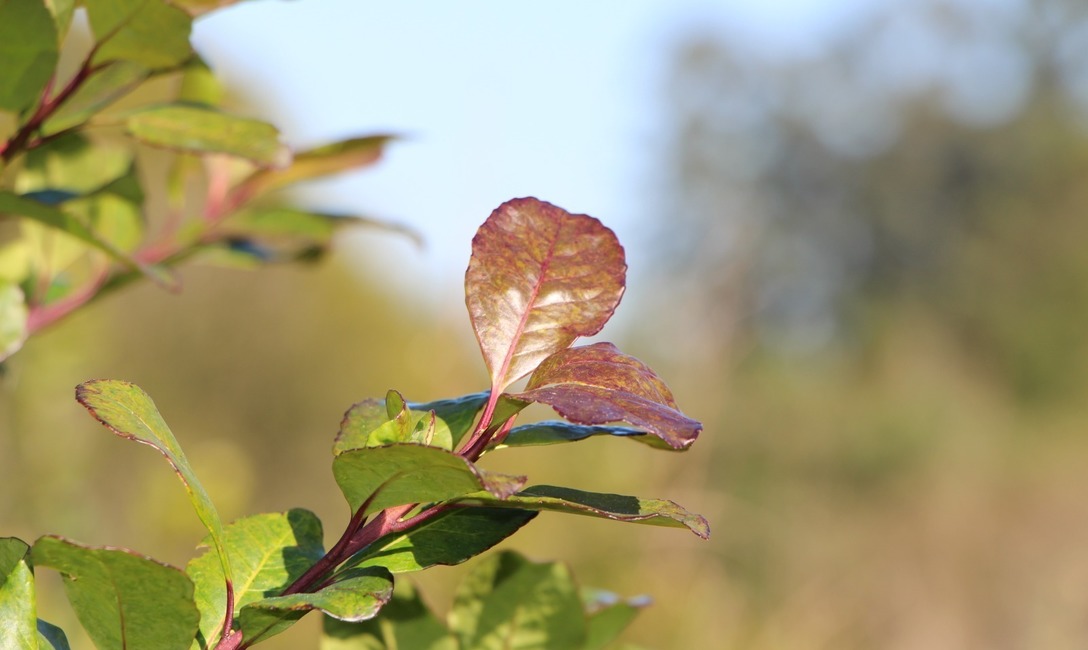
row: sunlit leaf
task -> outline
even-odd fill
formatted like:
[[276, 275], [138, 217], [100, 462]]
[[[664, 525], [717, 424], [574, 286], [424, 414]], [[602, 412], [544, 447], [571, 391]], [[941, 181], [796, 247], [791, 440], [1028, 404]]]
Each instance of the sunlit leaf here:
[[186, 10], [190, 15], [198, 16], [217, 9], [227, 7], [236, 4], [242, 0], [173, 0], [173, 4]]
[[592, 426], [573, 424], [561, 421], [542, 421], [512, 428], [499, 447], [513, 447], [540, 446], [580, 441], [597, 436], [611, 436], [632, 439], [657, 448], [672, 449], [669, 445], [660, 439], [641, 430], [619, 426]]
[[532, 648], [536, 650], [569, 650], [582, 647], [586, 639], [586, 628], [581, 599], [569, 569], [561, 563], [533, 563], [512, 552], [506, 551], [491, 555], [478, 564], [458, 587], [449, 619], [451, 628], [461, 641], [461, 647], [476, 650], [506, 650], [510, 648]]
[[192, 153], [222, 153], [245, 158], [260, 165], [279, 166], [287, 164], [291, 158], [289, 150], [280, 142], [278, 130], [266, 122], [234, 116], [203, 107], [178, 104], [171, 104], [142, 109], [130, 114], [125, 122], [128, 132], [141, 141], [151, 145]]
[[91, 548], [56, 537], [47, 536], [39, 539], [34, 545], [31, 555], [35, 567], [52, 567], [62, 575], [67, 596], [80, 621], [99, 650], [121, 650], [141, 648], [164, 650], [184, 650], [188, 648], [198, 629], [199, 613], [193, 601], [193, 585], [187, 576], [177, 569], [123, 549]]
[[239, 184], [239, 191], [246, 199], [284, 187], [291, 184], [326, 176], [369, 165], [379, 161], [385, 145], [394, 137], [389, 135], [375, 135], [344, 140], [297, 153], [289, 166], [276, 169], [267, 169], [259, 170]]
[[553, 353], [569, 346], [577, 337], [597, 334], [612, 314], [624, 291], [626, 267], [623, 250], [612, 231], [590, 216], [572, 214], [553, 205], [531, 198], [511, 200], [495, 210], [474, 236], [471, 257], [466, 276], [466, 300], [470, 317], [491, 377], [493, 391], [501, 391]]
[[562, 416], [574, 422], [591, 425], [623, 421], [658, 437], [674, 449], [685, 449], [694, 442], [702, 428], [701, 424], [680, 412], [670, 391], [661, 379], [642, 362], [621, 352], [608, 342], [560, 351], [542, 362], [533, 374], [524, 392], [512, 396], [518, 400], [548, 403]]
[[0, 361], [4, 360], [21, 348], [28, 335], [27, 327], [28, 311], [23, 293], [18, 285], [8, 280], [0, 279]]
[[0, 219], [5, 215], [24, 217], [62, 231], [104, 252], [113, 259], [121, 263], [126, 267], [145, 276], [161, 286], [172, 288], [176, 286], [176, 280], [168, 270], [139, 263], [97, 236], [84, 224], [62, 210], [37, 200], [0, 190]]
[[38, 100], [42, 90], [53, 74], [59, 56], [57, 28], [52, 15], [41, 0], [0, 0], [0, 85], [0, 109], [15, 111], [20, 111]]
[[423, 412], [434, 411], [438, 419], [446, 424], [451, 434], [451, 448], [456, 447], [472, 427], [477, 415], [487, 401], [490, 395], [489, 391], [471, 394], [455, 398], [423, 403], [411, 403], [410, 408], [417, 412]]
[[[280, 592], [293, 582], [324, 555], [322, 527], [315, 514], [302, 509], [294, 509], [284, 513], [269, 513], [250, 516], [234, 522], [225, 528], [225, 544], [234, 576], [235, 607], [240, 607]], [[186, 571], [195, 584], [195, 599], [201, 614], [200, 633], [203, 647], [208, 647], [220, 637], [226, 609], [225, 580], [221, 564], [215, 553], [206, 553], [190, 561]]]
[[37, 650], [36, 609], [34, 575], [27, 561], [29, 546], [18, 538], [0, 538], [0, 648], [15, 650]]
[[356, 449], [345, 451], [334, 458], [333, 471], [337, 483], [347, 499], [353, 514], [366, 504], [365, 513], [373, 513], [393, 506], [429, 502], [442, 502], [482, 490], [498, 500], [517, 491], [524, 482], [524, 477], [515, 477], [483, 472], [461, 457], [443, 449], [414, 444], [397, 444], [387, 446]]
[[182, 63], [192, 55], [189, 39], [191, 27], [191, 17], [180, 9], [167, 2], [142, 0], [96, 0], [85, 3], [91, 27], [97, 42], [93, 63], [98, 64], [116, 60], [132, 61], [151, 68], [166, 68]]
[[388, 400], [365, 400], [352, 406], [345, 414], [334, 443], [333, 452], [339, 454], [348, 450], [400, 442], [414, 442], [451, 450], [453, 445], [450, 429], [443, 419], [435, 417], [433, 427], [430, 427], [431, 412], [409, 407], [395, 390], [389, 393], [396, 396], [404, 408], [403, 412], [398, 412], [396, 417], [390, 418]]
[[289, 207], [278, 206], [246, 209], [231, 217], [223, 226], [224, 232], [247, 236], [267, 238], [296, 238], [325, 245], [330, 242], [337, 231], [346, 227], [361, 227], [374, 228], [406, 235], [418, 244], [423, 240], [417, 231], [403, 225], [363, 216], [305, 210]]
[[480, 503], [491, 506], [556, 511], [622, 521], [673, 527], [686, 527], [703, 539], [709, 538], [709, 525], [705, 518], [690, 512], [672, 501], [655, 499], [645, 499], [631, 496], [581, 491], [576, 489], [556, 486], [541, 485], [531, 487], [504, 499], [497, 499], [485, 493], [471, 494], [463, 503]]
[[204, 61], [197, 56], [182, 69], [181, 83], [176, 101], [202, 105], [213, 108], [219, 106], [222, 102], [225, 92], [223, 85]]
[[75, 8], [76, 0], [45, 0], [45, 4], [52, 14], [57, 27], [57, 37], [58, 43], [62, 43], [71, 23]]
[[129, 61], [115, 61], [95, 69], [75, 93], [56, 110], [43, 125], [43, 133], [47, 135], [54, 134], [81, 124], [106, 107], [138, 86], [151, 75], [151, 70], [145, 66]]
[[373, 618], [390, 598], [393, 591], [393, 577], [382, 568], [369, 568], [350, 572], [336, 582], [313, 593], [303, 593], [266, 598], [247, 605], [240, 610], [237, 621], [246, 643], [250, 645], [268, 638], [283, 631], [310, 611], [318, 610], [339, 620], [355, 622]]
[[74, 133], [64, 135], [30, 151], [26, 156], [24, 168], [15, 180], [15, 189], [22, 194], [49, 189], [83, 195], [99, 189], [126, 174], [131, 167], [133, 155], [130, 148], [114, 141], [102, 140], [92, 141], [80, 134]]
[[452, 508], [403, 534], [383, 539], [352, 559], [352, 566], [383, 566], [395, 574], [417, 571], [437, 565], [455, 565], [486, 551], [514, 533], [536, 516], [536, 511], [492, 508]]
[[581, 595], [586, 612], [587, 630], [587, 638], [582, 650], [603, 650], [616, 640], [638, 614], [640, 610], [650, 604], [649, 599], [644, 597], [624, 599], [610, 592], [594, 589], [583, 589]]
[[323, 623], [323, 633], [320, 650], [458, 650], [458, 645], [445, 626], [427, 607], [409, 581], [398, 582], [392, 597], [382, 609], [380, 616], [363, 622], [349, 623], [326, 616]]
[[199, 518], [208, 530], [223, 570], [224, 575], [231, 576], [230, 559], [225, 547], [223, 526], [216, 509], [209, 496], [197, 478], [180, 446], [151, 399], [143, 390], [131, 383], [115, 380], [92, 380], [79, 385], [76, 390], [77, 400], [101, 423], [118, 436], [151, 446], [162, 454], [174, 469], [184, 485]]

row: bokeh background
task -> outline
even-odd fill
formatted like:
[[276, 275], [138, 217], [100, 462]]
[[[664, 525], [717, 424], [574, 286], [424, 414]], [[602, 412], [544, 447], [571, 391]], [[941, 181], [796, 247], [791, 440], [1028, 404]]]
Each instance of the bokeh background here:
[[[718, 2], [378, 3], [315, 1], [243, 3], [197, 23], [196, 45], [228, 83], [236, 106], [281, 124], [287, 141], [300, 146], [373, 130], [405, 134], [377, 169], [300, 190], [298, 201], [397, 220], [423, 233], [424, 249], [394, 234], [363, 230], [345, 234], [333, 259], [315, 268], [278, 268], [257, 273], [189, 268], [180, 297], [144, 286], [116, 295], [33, 340], [7, 366], [0, 387], [0, 528], [28, 540], [52, 531], [89, 543], [128, 546], [182, 565], [203, 534], [173, 474], [152, 451], [114, 439], [74, 403], [72, 387], [93, 376], [129, 379], [152, 393], [226, 518], [304, 505], [322, 516], [331, 543], [347, 515], [329, 471], [331, 439], [347, 406], [392, 387], [419, 401], [480, 390], [487, 382], [464, 309], [461, 280], [474, 228], [504, 199], [531, 194], [604, 220], [627, 246], [632, 275], [620, 314], [601, 336], [651, 364], [671, 384], [683, 409], [706, 424], [702, 439], [686, 454], [670, 454], [615, 440], [495, 454], [490, 467], [527, 472], [536, 481], [673, 499], [710, 518], [714, 537], [706, 543], [684, 532], [547, 514], [507, 544], [537, 558], [568, 560], [583, 583], [656, 600], [624, 638], [649, 648], [844, 649], [1081, 648], [1088, 639], [1088, 69], [1088, 7], [1074, 0], [794, 0], [771, 3]], [[444, 612], [463, 566], [420, 575], [431, 606]], [[314, 647], [315, 616], [268, 647]], [[64, 623], [60, 607], [42, 614]]]

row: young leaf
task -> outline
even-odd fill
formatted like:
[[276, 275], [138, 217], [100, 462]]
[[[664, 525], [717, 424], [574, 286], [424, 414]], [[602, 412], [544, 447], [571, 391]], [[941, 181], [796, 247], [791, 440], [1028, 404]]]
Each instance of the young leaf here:
[[518, 426], [511, 429], [501, 444], [496, 448], [513, 447], [539, 446], [581, 441], [594, 436], [614, 436], [632, 439], [657, 448], [674, 449], [659, 438], [637, 429], [618, 426], [595, 426], [579, 425], [556, 420], [557, 421], [544, 421]]
[[237, 621], [246, 644], [250, 645], [268, 638], [285, 630], [310, 611], [319, 610], [330, 616], [343, 621], [356, 622], [373, 618], [390, 598], [393, 591], [393, 578], [388, 572], [380, 568], [370, 568], [349, 572], [336, 582], [313, 593], [302, 593], [267, 598], [253, 602], [240, 609]]
[[550, 510], [630, 522], [676, 527], [686, 527], [703, 539], [709, 539], [709, 525], [704, 517], [692, 513], [671, 501], [612, 494], [588, 492], [564, 487], [541, 485], [528, 488], [516, 494], [501, 500], [484, 493], [473, 494], [466, 498], [463, 503], [481, 503], [485, 505], [536, 510]]
[[240, 183], [237, 191], [247, 199], [296, 183], [330, 175], [373, 164], [379, 160], [385, 145], [394, 137], [389, 135], [376, 135], [348, 139], [297, 153], [289, 166], [276, 169], [266, 169], [258, 170]]
[[161, 650], [187, 650], [198, 629], [199, 613], [193, 601], [193, 584], [180, 570], [123, 549], [86, 547], [58, 537], [47, 536], [39, 539], [30, 553], [34, 565], [53, 568], [61, 573], [68, 598], [80, 621], [99, 650], [120, 650], [140, 648], [153, 648]]
[[529, 402], [541, 402], [549, 404], [562, 416], [576, 423], [593, 425], [619, 421], [625, 421], [658, 437], [675, 450], [686, 449], [694, 442], [702, 428], [700, 423], [680, 413], [671, 393], [663, 381], [644, 364], [633, 357], [624, 354], [609, 343], [598, 343], [560, 351], [543, 361], [533, 374], [524, 392], [512, 396], [517, 399]]
[[413, 411], [422, 412], [434, 411], [438, 419], [446, 424], [451, 434], [451, 448], [455, 448], [472, 427], [478, 413], [487, 401], [490, 395], [489, 391], [471, 394], [455, 398], [435, 401], [426, 403], [411, 403], [410, 407]]
[[323, 623], [323, 633], [320, 650], [458, 650], [458, 645], [445, 626], [427, 607], [409, 581], [398, 583], [392, 597], [381, 610], [379, 617], [356, 623], [345, 622], [326, 616]]
[[365, 505], [365, 514], [373, 513], [393, 506], [429, 502], [442, 502], [482, 490], [493, 498], [500, 499], [515, 492], [524, 484], [524, 477], [511, 477], [483, 472], [461, 457], [443, 449], [413, 444], [396, 444], [387, 446], [356, 449], [343, 452], [334, 459], [333, 472], [337, 483], [347, 499], [353, 514]]
[[187, 60], [192, 54], [189, 38], [192, 19], [185, 12], [166, 2], [139, 0], [99, 0], [86, 3], [87, 14], [97, 42], [94, 59], [95, 64], [118, 60], [132, 61], [153, 69], [172, 67]]
[[[241, 519], [227, 526], [224, 534], [226, 551], [229, 555], [234, 576], [235, 606], [240, 607], [280, 592], [293, 582], [324, 555], [322, 527], [316, 515], [304, 509], [294, 509], [284, 513], [271, 513], [255, 515]], [[200, 638], [202, 648], [212, 647], [221, 634], [226, 610], [225, 580], [222, 567], [215, 553], [205, 553], [191, 561], [185, 570], [195, 584], [195, 600], [201, 613]]]
[[37, 646], [35, 591], [34, 576], [26, 557], [30, 547], [24, 542], [16, 538], [0, 538], [0, 648], [16, 650], [36, 650]]
[[462, 647], [474, 650], [505, 650], [509, 648], [532, 648], [536, 650], [569, 650], [582, 647], [586, 637], [585, 619], [577, 588], [567, 568], [561, 563], [532, 563], [515, 553], [507, 551], [491, 555], [479, 564], [458, 588], [449, 618], [451, 628], [460, 638]]
[[0, 110], [21, 111], [34, 103], [39, 97], [43, 88], [53, 74], [59, 57], [57, 28], [52, 15], [41, 0], [0, 0], [0, 59], [3, 63], [0, 67]]
[[79, 385], [76, 390], [77, 400], [101, 423], [117, 435], [153, 447], [165, 457], [182, 481], [199, 518], [209, 532], [228, 585], [233, 574], [224, 539], [224, 529], [216, 509], [209, 496], [197, 478], [180, 446], [151, 399], [143, 390], [131, 383], [115, 380], [92, 380]]
[[590, 216], [571, 214], [558, 207], [533, 198], [511, 200], [495, 210], [474, 236], [470, 261], [466, 275], [466, 302], [474, 329], [491, 376], [493, 392], [499, 393], [550, 355], [569, 346], [577, 337], [596, 334], [611, 316], [624, 291], [626, 266], [623, 250], [612, 231]]
[[616, 639], [638, 614], [640, 610], [650, 604], [649, 599], [644, 597], [628, 599], [622, 599], [610, 592], [592, 589], [582, 589], [582, 600], [586, 611], [587, 629], [587, 638], [582, 650], [603, 650]]
[[270, 124], [256, 120], [229, 115], [208, 108], [178, 104], [169, 104], [139, 110], [129, 114], [126, 124], [128, 132], [134, 137], [147, 144], [185, 152], [202, 153], [222, 153], [245, 158], [259, 165], [270, 166], [281, 166], [290, 162], [291, 152], [280, 142], [278, 130]]
[[0, 278], [0, 363], [20, 349], [27, 337], [27, 327], [28, 311], [22, 290], [14, 283]]
[[492, 508], [453, 508], [400, 535], [384, 539], [372, 545], [349, 562], [353, 566], [383, 566], [394, 574], [418, 571], [437, 565], [455, 565], [486, 551], [514, 533], [536, 516], [536, 511]]
[[389, 400], [365, 400], [352, 406], [345, 414], [334, 443], [333, 452], [337, 455], [345, 451], [400, 442], [413, 442], [453, 450], [452, 435], [445, 421], [435, 416], [431, 427], [431, 412], [418, 410], [406, 404], [396, 391], [389, 391], [400, 400], [401, 406], [394, 417], [389, 415]]

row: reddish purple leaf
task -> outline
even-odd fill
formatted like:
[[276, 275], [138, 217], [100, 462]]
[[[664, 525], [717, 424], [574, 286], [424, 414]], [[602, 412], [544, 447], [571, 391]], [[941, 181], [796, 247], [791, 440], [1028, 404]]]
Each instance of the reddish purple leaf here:
[[613, 232], [592, 217], [574, 214], [532, 197], [508, 201], [495, 210], [474, 236], [471, 257], [466, 276], [466, 301], [472, 323], [490, 373], [495, 394], [529, 372], [550, 355], [569, 346], [577, 337], [597, 334], [614, 311], [624, 291], [626, 267], [624, 252]]
[[516, 399], [549, 404], [561, 415], [572, 422], [591, 425], [622, 421], [653, 434], [675, 449], [686, 449], [694, 442], [702, 428], [701, 424], [680, 412], [668, 387], [652, 370], [640, 361], [621, 352], [612, 343], [598, 343], [593, 345], [563, 350], [556, 353], [541, 363], [529, 381], [526, 391], [512, 396]]

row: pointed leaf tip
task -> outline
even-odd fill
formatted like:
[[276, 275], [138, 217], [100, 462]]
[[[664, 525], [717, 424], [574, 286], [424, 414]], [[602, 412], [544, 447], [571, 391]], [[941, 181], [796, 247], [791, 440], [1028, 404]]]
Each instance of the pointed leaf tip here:
[[613, 232], [591, 216], [573, 214], [536, 198], [521, 198], [504, 203], [491, 214], [473, 238], [472, 253], [466, 275], [466, 305], [496, 392], [528, 373], [551, 354], [570, 345], [576, 338], [598, 333], [616, 309], [624, 291], [626, 268], [624, 252]]
[[702, 429], [701, 424], [683, 414], [678, 408], [671, 392], [663, 381], [647, 366], [637, 359], [621, 352], [612, 343], [598, 343], [592, 345], [562, 350], [542, 362], [532, 376], [524, 392], [512, 396], [520, 401], [549, 403], [561, 416], [579, 424], [596, 425], [622, 421], [644, 430], [660, 439], [673, 449], [684, 450], [694, 443]]

